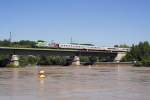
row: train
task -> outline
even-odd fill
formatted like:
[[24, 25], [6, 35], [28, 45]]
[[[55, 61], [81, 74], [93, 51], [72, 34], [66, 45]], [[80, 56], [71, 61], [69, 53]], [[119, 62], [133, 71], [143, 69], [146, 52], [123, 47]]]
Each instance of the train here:
[[96, 46], [93, 44], [85, 44], [71, 43], [54, 43], [56, 42], [49, 43], [45, 41], [40, 41], [42, 42], [37, 42], [36, 45], [36, 47], [43, 48], [50, 48], [54, 49], [52, 48], [57, 49], [72, 49], [83, 50], [90, 51], [88, 50], [101, 51], [110, 51], [108, 52], [117, 51], [123, 51], [124, 52], [129, 51], [129, 48], [125, 48], [111, 47], [102, 47]]
[[72, 49], [87, 50], [109, 50], [105, 47], [100, 47], [96, 46], [93, 44], [85, 44], [71, 43], [53, 43], [55, 42], [50, 43], [43, 41], [42, 42], [38, 42], [36, 43], [36, 47], [43, 48], [53, 48], [58, 49], [56, 48], [63, 49]]

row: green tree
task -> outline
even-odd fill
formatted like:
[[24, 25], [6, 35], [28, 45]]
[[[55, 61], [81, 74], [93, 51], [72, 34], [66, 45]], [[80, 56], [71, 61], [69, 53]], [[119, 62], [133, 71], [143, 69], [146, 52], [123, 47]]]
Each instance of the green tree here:
[[87, 56], [80, 56], [80, 62], [89, 62], [89, 57]]
[[5, 39], [6, 40], [1, 41], [0, 39], [0, 46], [5, 47], [9, 47], [10, 45], [10, 41], [9, 41]]
[[36, 65], [37, 64], [39, 60], [38, 57], [34, 56], [28, 56], [27, 60], [28, 58], [28, 63], [32, 65]]
[[89, 56], [89, 60], [93, 65], [96, 61], [97, 63], [97, 57], [93, 56], [91, 56], [90, 58]]
[[129, 48], [131, 47], [126, 44], [123, 44], [118, 46], [121, 48]]
[[26, 56], [20, 56], [19, 59], [19, 63], [21, 67], [26, 66], [29, 64], [28, 61], [28, 57]]
[[132, 45], [131, 49], [124, 58], [123, 60], [126, 61], [131, 61], [136, 60], [140, 65], [149, 66], [150, 66], [149, 62], [150, 58], [150, 46], [149, 42], [145, 41], [146, 42], [141, 42], [137, 45]]

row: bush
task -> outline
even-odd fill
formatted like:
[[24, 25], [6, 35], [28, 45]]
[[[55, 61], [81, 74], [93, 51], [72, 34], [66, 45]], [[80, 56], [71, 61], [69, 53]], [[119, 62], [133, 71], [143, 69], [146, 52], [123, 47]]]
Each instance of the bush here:
[[20, 56], [19, 58], [19, 62], [20, 66], [27, 66], [28, 64], [28, 60], [27, 56]]
[[9, 62], [8, 55], [6, 55], [0, 54], [0, 67], [5, 67]]
[[65, 57], [57, 56], [40, 56], [39, 59], [38, 63], [36, 64], [41, 65], [65, 65], [67, 63], [67, 59], [66, 61]]
[[139, 61], [135, 63], [134, 66], [139, 66], [139, 67], [143, 65], [141, 62], [142, 61]]
[[146, 57], [148, 58], [143, 58], [141, 62], [143, 66], [149, 66], [150, 68], [150, 57]]
[[80, 62], [90, 62], [89, 59], [89, 57], [87, 56], [81, 56], [80, 58]]
[[38, 57], [34, 56], [28, 56], [27, 60], [28, 64], [35, 65], [37, 64], [39, 60]]
[[16, 68], [19, 67], [13, 64], [7, 64], [6, 67], [12, 68]]

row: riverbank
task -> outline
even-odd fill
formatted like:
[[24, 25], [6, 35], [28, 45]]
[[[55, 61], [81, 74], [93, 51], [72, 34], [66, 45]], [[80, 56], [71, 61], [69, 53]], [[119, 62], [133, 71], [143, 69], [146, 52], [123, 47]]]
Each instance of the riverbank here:
[[[133, 66], [135, 65], [131, 62], [97, 62], [91, 66], [110, 66], [114, 67], [119, 65], [120, 66]], [[81, 61], [81, 66], [86, 66], [88, 66], [84, 64], [86, 63], [82, 62]]]

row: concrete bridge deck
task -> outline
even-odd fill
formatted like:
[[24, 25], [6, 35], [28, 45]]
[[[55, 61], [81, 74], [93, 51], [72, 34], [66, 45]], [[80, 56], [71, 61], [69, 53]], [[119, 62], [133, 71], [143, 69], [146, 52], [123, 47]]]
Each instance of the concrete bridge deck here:
[[90, 50], [88, 51], [84, 50], [70, 49], [58, 49], [42, 48], [22, 48], [6, 47], [0, 47], [0, 53], [3, 54], [7, 54], [22, 55], [54, 55], [65, 56], [69, 56], [67, 55], [72, 56], [76, 55], [85, 56], [100, 56], [105, 54], [105, 55], [107, 54], [112, 55], [116, 55], [117, 53], [118, 52], [103, 51], [105, 50], [97, 51]]

